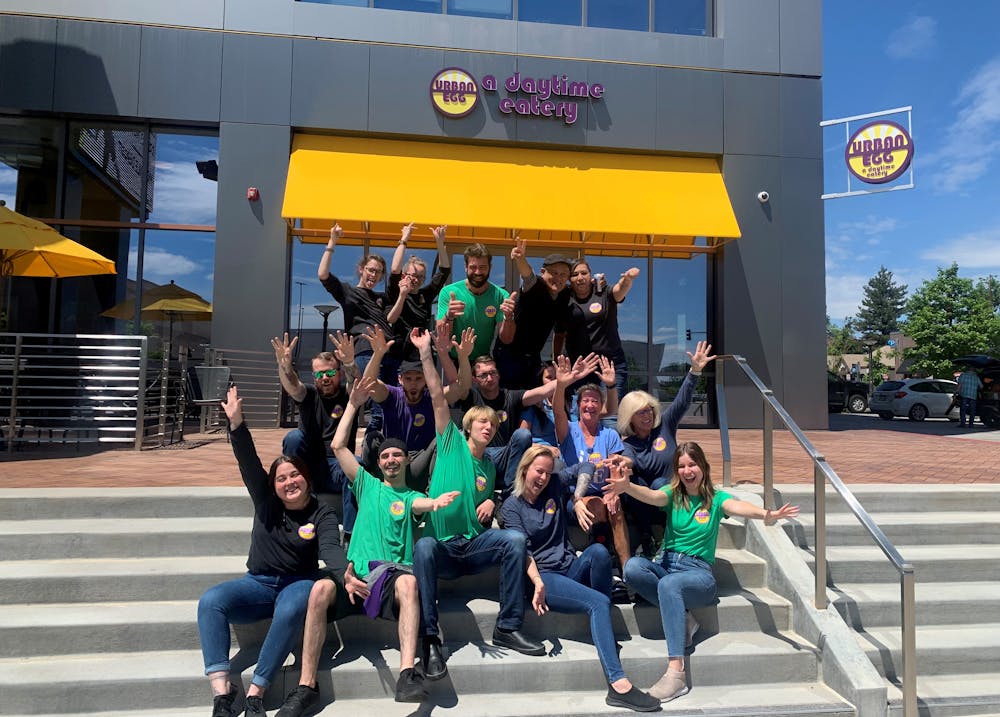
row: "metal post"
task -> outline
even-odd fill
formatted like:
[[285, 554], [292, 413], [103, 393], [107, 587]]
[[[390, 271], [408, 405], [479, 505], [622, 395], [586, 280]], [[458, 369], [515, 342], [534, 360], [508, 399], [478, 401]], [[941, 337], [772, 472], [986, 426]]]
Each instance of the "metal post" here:
[[817, 610], [825, 610], [827, 606], [826, 593], [827, 574], [826, 555], [826, 519], [825, 478], [819, 462], [814, 462], [814, 510], [815, 514], [814, 527], [815, 567], [815, 596], [814, 605]]
[[169, 380], [169, 358], [171, 347], [169, 339], [164, 346], [160, 384], [160, 398], [158, 418], [158, 429], [159, 445], [162, 447], [165, 443], [165, 435], [166, 413], [168, 400]]
[[913, 566], [908, 563], [904, 565], [901, 577], [901, 610], [902, 632], [902, 679], [903, 713], [904, 717], [917, 717], [918, 711], [916, 687], [915, 592], [915, 575]]
[[141, 450], [144, 438], [146, 397], [146, 377], [148, 354], [148, 337], [139, 335], [139, 366], [137, 382], [136, 411], [136, 417], [134, 450]]
[[764, 508], [769, 509], [775, 509], [773, 489], [773, 413], [770, 405], [765, 396], [763, 402], [762, 428], [763, 450], [763, 492]]
[[7, 453], [12, 453], [17, 430], [17, 404], [20, 361], [22, 344], [22, 337], [19, 333], [15, 338], [15, 349], [13, 359], [11, 395], [11, 402], [9, 416], [7, 448]]
[[724, 389], [725, 361], [719, 359], [716, 363], [716, 374], [715, 385], [721, 445], [723, 462], [723, 486], [732, 486], [732, 463], [728, 429], [728, 419]]
[[188, 378], [187, 351], [179, 357], [180, 365], [180, 374], [177, 415], [178, 415], [179, 443], [183, 443], [184, 439], [184, 427], [186, 412], [186, 390]]

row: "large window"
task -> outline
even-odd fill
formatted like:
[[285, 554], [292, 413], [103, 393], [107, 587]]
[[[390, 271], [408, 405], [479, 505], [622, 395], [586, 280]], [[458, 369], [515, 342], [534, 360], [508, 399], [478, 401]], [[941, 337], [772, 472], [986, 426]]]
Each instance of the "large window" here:
[[704, 36], [713, 34], [714, 0], [299, 0], [304, 2], [459, 15], [508, 20], [594, 27]]
[[209, 341], [210, 312], [148, 314], [137, 318], [122, 302], [145, 304], [144, 294], [171, 283], [211, 303], [213, 290], [216, 183], [218, 140], [214, 133], [123, 124], [67, 122], [40, 119], [0, 118], [0, 199], [26, 215], [53, 221], [57, 231], [114, 261], [117, 274], [53, 279], [12, 278], [7, 287], [7, 329], [24, 332], [82, 333], [140, 333], [150, 336], [154, 352], [173, 335], [175, 356], [179, 347], [195, 350]]

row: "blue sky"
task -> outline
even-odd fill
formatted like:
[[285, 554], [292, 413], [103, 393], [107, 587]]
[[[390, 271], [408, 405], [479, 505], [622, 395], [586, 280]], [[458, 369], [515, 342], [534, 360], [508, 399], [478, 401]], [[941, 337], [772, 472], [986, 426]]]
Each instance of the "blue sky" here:
[[[1000, 3], [984, 0], [952, 4], [920, 0], [912, 3], [889, 0], [875, 4], [856, 0], [830, 0], [824, 3], [823, 118], [830, 119], [913, 105], [914, 189], [867, 196], [825, 200], [827, 314], [837, 323], [857, 312], [865, 284], [884, 264], [911, 292], [936, 274], [936, 268], [957, 262], [962, 277], [975, 278], [1000, 273], [1000, 41]], [[824, 152], [828, 181], [824, 191], [842, 191], [845, 181], [841, 172], [835, 185], [829, 183], [831, 167], [843, 167], [842, 129], [824, 132]]]

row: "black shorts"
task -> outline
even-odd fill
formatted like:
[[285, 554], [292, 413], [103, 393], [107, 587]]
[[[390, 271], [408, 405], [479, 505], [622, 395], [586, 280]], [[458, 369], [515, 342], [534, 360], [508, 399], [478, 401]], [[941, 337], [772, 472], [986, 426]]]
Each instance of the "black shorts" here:
[[[342, 580], [329, 571], [324, 571], [318, 579], [330, 579], [336, 586], [336, 595], [327, 612], [327, 622], [331, 623], [351, 615], [365, 615], [362, 599], [357, 599], [352, 603]], [[399, 606], [395, 599], [395, 593], [394, 586], [397, 578], [408, 573], [394, 572], [384, 581], [379, 613], [377, 617], [385, 620], [398, 621], [399, 613]]]

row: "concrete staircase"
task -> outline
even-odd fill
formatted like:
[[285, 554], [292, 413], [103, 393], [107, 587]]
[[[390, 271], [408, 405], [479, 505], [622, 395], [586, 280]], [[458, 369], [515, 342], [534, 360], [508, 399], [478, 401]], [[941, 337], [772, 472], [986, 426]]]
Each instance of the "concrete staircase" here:
[[[915, 566], [916, 596], [918, 700], [921, 715], [938, 716], [1000, 714], [1000, 487], [957, 485], [918, 486], [852, 485], [852, 491], [904, 557]], [[898, 574], [832, 490], [827, 491], [827, 524], [828, 562], [830, 577], [829, 597], [846, 622], [855, 629], [857, 641], [881, 675], [888, 680], [889, 714], [902, 714], [898, 676], [901, 672], [900, 592]], [[798, 503], [803, 511], [796, 524], [785, 524], [785, 530], [812, 563], [814, 515], [811, 486], [783, 486], [777, 500]]]
[[[209, 715], [210, 695], [203, 671], [195, 618], [197, 599], [207, 587], [243, 572], [250, 532], [249, 498], [237, 489], [0, 489], [0, 715], [113, 715], [117, 717]], [[459, 715], [463, 717], [622, 714], [604, 705], [605, 684], [584, 616], [528, 616], [525, 629], [546, 639], [550, 652], [546, 657], [529, 657], [493, 648], [489, 641], [497, 610], [495, 572], [449, 583], [443, 588], [442, 623], [450, 670], [448, 679], [432, 684], [432, 698], [422, 707], [394, 703], [392, 697], [398, 666], [395, 625], [352, 616], [328, 640], [319, 678], [326, 715]], [[793, 630], [792, 603], [768, 589], [768, 565], [743, 548], [747, 527], [727, 520], [720, 537], [716, 571], [722, 592], [719, 606], [696, 611], [701, 625], [690, 660], [692, 693], [663, 707], [668, 714], [854, 716], [854, 707], [818, 680], [820, 651]], [[639, 685], [647, 688], [665, 670], [665, 650], [658, 610], [648, 606], [614, 606], [614, 619], [626, 673]], [[239, 631], [233, 666], [249, 673], [264, 626]], [[266, 707], [274, 711], [299, 678], [292, 660], [267, 693]]]

